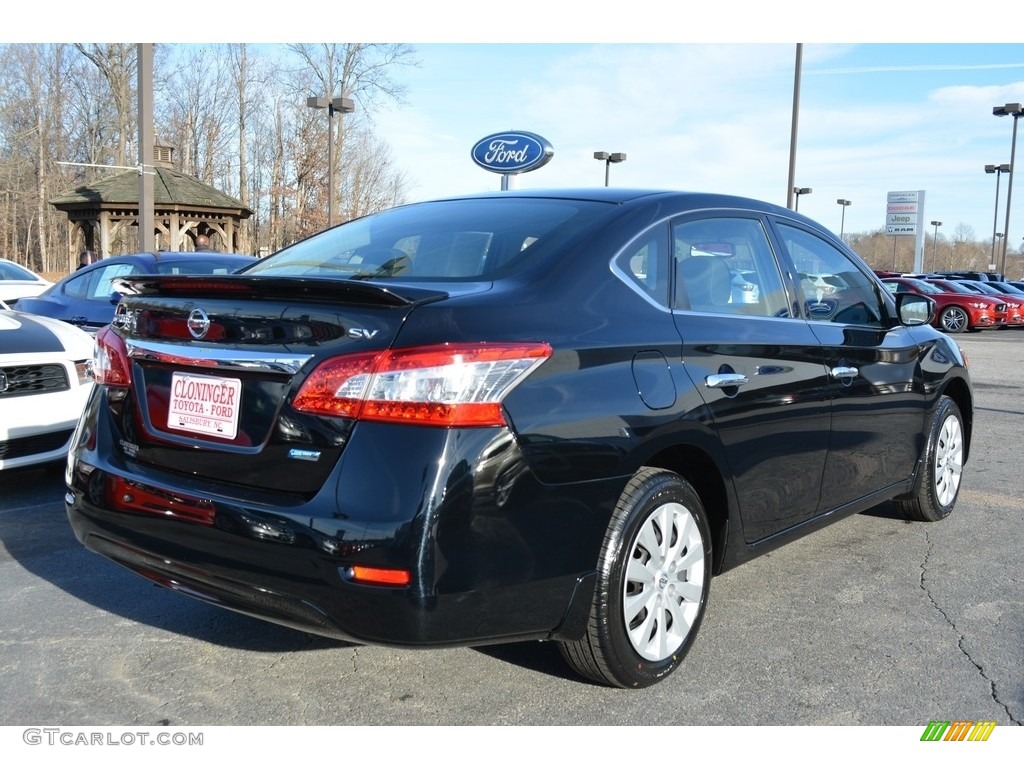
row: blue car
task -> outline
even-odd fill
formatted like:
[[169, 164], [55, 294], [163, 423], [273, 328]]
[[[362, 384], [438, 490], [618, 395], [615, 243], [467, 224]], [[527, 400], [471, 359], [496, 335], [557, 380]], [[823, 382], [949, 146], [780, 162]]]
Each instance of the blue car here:
[[245, 255], [211, 252], [151, 252], [109, 257], [82, 268], [61, 280], [37, 296], [18, 299], [16, 308], [20, 311], [61, 320], [94, 331], [110, 323], [120, 296], [113, 287], [114, 278], [131, 276], [193, 274], [222, 275], [232, 273], [256, 261], [255, 257]]

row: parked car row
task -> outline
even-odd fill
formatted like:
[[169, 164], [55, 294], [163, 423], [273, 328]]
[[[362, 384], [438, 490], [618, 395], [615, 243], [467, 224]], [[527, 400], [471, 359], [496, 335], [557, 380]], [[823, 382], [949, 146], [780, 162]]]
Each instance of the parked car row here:
[[883, 284], [896, 295], [904, 293], [929, 296], [936, 304], [936, 310], [932, 325], [948, 333], [975, 332], [989, 328], [1024, 328], [1024, 282], [1019, 284], [991, 279], [979, 280], [949, 277], [942, 274], [914, 275], [895, 275], [891, 273], [879, 273]]

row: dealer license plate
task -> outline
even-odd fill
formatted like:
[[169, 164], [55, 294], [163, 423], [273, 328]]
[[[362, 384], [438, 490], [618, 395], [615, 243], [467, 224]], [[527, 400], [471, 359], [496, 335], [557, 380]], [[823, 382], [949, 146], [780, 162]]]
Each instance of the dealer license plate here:
[[237, 379], [192, 374], [174, 373], [172, 377], [171, 395], [168, 412], [167, 428], [231, 439], [236, 437], [240, 407], [241, 381]]

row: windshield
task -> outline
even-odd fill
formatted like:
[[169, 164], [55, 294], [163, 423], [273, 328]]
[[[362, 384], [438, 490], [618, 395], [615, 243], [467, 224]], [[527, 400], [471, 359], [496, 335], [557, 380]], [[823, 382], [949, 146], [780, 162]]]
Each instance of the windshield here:
[[922, 280], [907, 278], [907, 282], [917, 291], [928, 294], [937, 294], [942, 292], [941, 289], [933, 285]]
[[40, 278], [31, 272], [12, 262], [4, 261], [0, 263], [0, 280], [21, 280], [37, 282]]
[[433, 202], [400, 207], [349, 222], [305, 239], [253, 265], [246, 274], [285, 276], [313, 276], [356, 279], [488, 280], [517, 269], [579, 233], [586, 225], [609, 212], [610, 204], [590, 201], [524, 198], [481, 198]]
[[976, 292], [969, 289], [965, 286], [951, 281], [942, 281], [937, 284], [944, 288], [948, 292], [964, 294], [976, 294]]

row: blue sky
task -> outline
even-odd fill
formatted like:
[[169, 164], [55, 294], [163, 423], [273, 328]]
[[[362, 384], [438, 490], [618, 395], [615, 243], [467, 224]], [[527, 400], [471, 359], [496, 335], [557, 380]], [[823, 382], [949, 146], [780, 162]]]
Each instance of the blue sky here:
[[[890, 3], [868, 0], [823, 12], [819, 2], [705, 4], [705, 8], [640, 0], [617, 6], [544, 1], [394, 0], [378, 3], [327, 5], [311, 0], [291, 0], [283, 14], [281, 2], [221, 0], [216, 14], [190, 24], [178, 13], [139, 12], [112, 33], [102, 13], [83, 19], [71, 0], [50, 0], [48, 24], [25, 29], [31, 41], [44, 29], [47, 40], [111, 39], [165, 42], [281, 42], [318, 40], [406, 42], [415, 45], [421, 66], [400, 73], [408, 89], [407, 102], [375, 114], [377, 131], [408, 178], [411, 200], [499, 188], [500, 177], [477, 168], [470, 159], [471, 146], [487, 134], [513, 129], [533, 131], [548, 139], [556, 151], [549, 165], [517, 179], [520, 188], [603, 184], [605, 166], [592, 158], [595, 150], [627, 153], [628, 161], [611, 167], [611, 184], [729, 192], [785, 205], [787, 197], [796, 41], [804, 41], [795, 183], [814, 191], [801, 197], [799, 209], [836, 231], [863, 232], [883, 228], [888, 191], [925, 190], [925, 220], [942, 220], [939, 236], [952, 237], [958, 225], [969, 226], [978, 241], [992, 238], [996, 179], [983, 166], [1009, 162], [1013, 119], [993, 117], [992, 106], [1024, 100], [1024, 49], [1003, 4], [988, 0], [955, 5], [917, 0]], [[1018, 249], [1024, 238], [1024, 185], [1015, 190], [1009, 244]], [[1003, 231], [1008, 177], [1002, 177], [996, 230]], [[851, 200], [843, 221], [839, 198]]]
[[[514, 129], [536, 132], [549, 140], [556, 151], [551, 163], [518, 179], [519, 188], [603, 184], [605, 164], [592, 158], [595, 150], [627, 153], [626, 162], [611, 166], [611, 184], [728, 192], [786, 205], [796, 44], [442, 44], [417, 44], [421, 66], [402, 75], [409, 88], [407, 103], [376, 115], [376, 124], [398, 164], [408, 172], [412, 199], [499, 188], [500, 177], [477, 168], [470, 159], [471, 145], [489, 133]], [[991, 239], [995, 202], [995, 176], [984, 172], [984, 165], [1010, 162], [1012, 119], [993, 117], [992, 106], [1024, 100], [1024, 44], [817, 44], [803, 45], [795, 182], [814, 191], [800, 198], [800, 210], [838, 232], [842, 224], [839, 198], [851, 200], [843, 224], [848, 233], [883, 228], [888, 191], [925, 190], [925, 220], [942, 220], [940, 235], [952, 236], [958, 224], [970, 225], [977, 239]], [[1016, 248], [1024, 237], [1024, 184], [1019, 184], [1010, 229], [1011, 245]], [[998, 231], [1003, 231], [1008, 177], [1001, 177]]]

